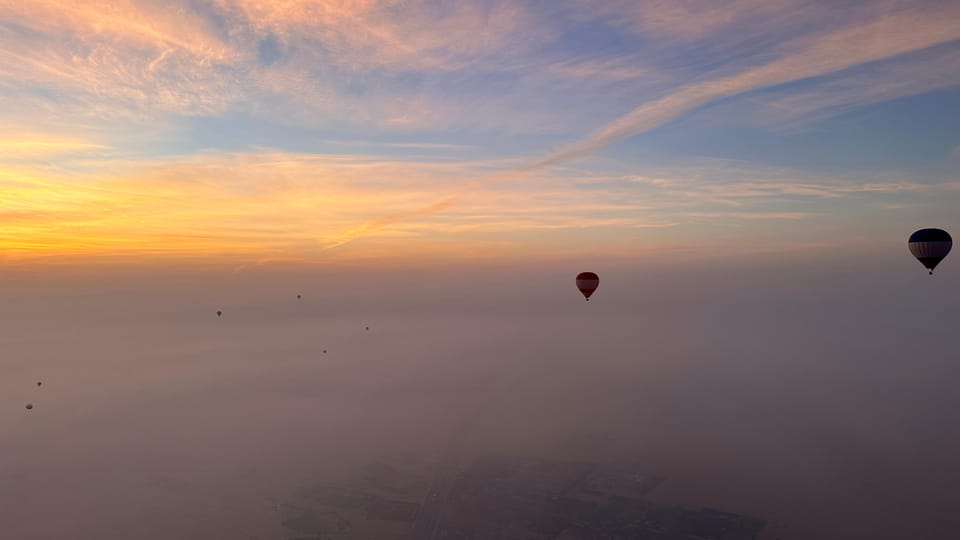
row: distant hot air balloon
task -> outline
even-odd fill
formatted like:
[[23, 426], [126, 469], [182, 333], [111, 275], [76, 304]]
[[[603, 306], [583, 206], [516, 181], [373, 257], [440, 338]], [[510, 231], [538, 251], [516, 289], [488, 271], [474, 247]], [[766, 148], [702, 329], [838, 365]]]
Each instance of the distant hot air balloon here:
[[325, 353], [326, 355], [327, 351], [325, 348], [322, 352], [323, 352], [324, 355]]
[[952, 247], [952, 238], [946, 231], [935, 228], [929, 228], [916, 231], [909, 237], [908, 246], [911, 254], [916, 258], [928, 269], [931, 276], [934, 269], [948, 254]]
[[297, 297], [299, 299], [301, 299], [301, 295], [298, 294]]
[[370, 327], [369, 329], [369, 326], [366, 326], [365, 329], [367, 331], [369, 331]]
[[36, 385], [39, 387], [42, 385], [42, 381], [37, 381]]
[[27, 410], [32, 410], [33, 408], [33, 404], [29, 403], [27, 403], [25, 407], [26, 407]]
[[222, 313], [222, 311], [218, 310], [216, 313], [218, 317], [221, 317]]
[[594, 272], [582, 272], [576, 276], [576, 286], [588, 302], [590, 297], [597, 288], [599, 283], [599, 278]]

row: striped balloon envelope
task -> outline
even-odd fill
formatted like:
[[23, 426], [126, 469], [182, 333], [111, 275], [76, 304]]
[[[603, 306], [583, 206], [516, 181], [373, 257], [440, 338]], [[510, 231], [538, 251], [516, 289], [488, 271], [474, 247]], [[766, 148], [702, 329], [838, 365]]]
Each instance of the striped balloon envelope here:
[[935, 228], [928, 228], [916, 231], [910, 237], [908, 241], [908, 246], [911, 253], [922, 264], [928, 269], [931, 276], [934, 269], [948, 254], [952, 247], [952, 238], [946, 231]]
[[582, 272], [576, 276], [576, 286], [588, 302], [590, 297], [597, 288], [599, 283], [599, 278], [594, 272]]

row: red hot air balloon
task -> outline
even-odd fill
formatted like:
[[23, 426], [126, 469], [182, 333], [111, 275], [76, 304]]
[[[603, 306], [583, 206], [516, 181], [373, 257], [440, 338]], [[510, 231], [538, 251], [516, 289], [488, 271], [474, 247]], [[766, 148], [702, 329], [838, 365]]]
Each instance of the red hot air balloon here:
[[576, 276], [576, 285], [588, 302], [590, 297], [597, 288], [599, 283], [599, 278], [594, 272], [583, 272]]

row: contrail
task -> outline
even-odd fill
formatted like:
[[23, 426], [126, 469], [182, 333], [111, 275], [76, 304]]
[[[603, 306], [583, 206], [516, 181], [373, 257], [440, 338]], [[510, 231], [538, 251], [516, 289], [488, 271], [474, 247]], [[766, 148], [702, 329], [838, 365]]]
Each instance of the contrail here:
[[342, 233], [326, 250], [338, 247], [364, 235], [402, 221], [434, 214], [448, 208], [466, 193], [588, 156], [622, 139], [651, 130], [683, 114], [714, 101], [752, 91], [833, 73], [861, 64], [885, 59], [960, 39], [960, 8], [953, 8], [947, 12], [933, 13], [921, 9], [905, 10], [881, 16], [868, 23], [842, 29], [820, 36], [805, 43], [794, 43], [799, 51], [763, 65], [732, 75], [685, 86], [670, 94], [640, 106], [582, 139], [523, 165], [474, 181], [471, 185], [434, 203], [409, 211], [386, 216]]
[[378, 230], [400, 221], [431, 215], [440, 212], [453, 204], [459, 199], [462, 194], [455, 194], [447, 197], [441, 200], [426, 206], [420, 208], [405, 212], [393, 214], [364, 224], [360, 226], [342, 233], [334, 240], [332, 244], [326, 246], [320, 250], [325, 251], [341, 246], [354, 240], [360, 237], [366, 233]]

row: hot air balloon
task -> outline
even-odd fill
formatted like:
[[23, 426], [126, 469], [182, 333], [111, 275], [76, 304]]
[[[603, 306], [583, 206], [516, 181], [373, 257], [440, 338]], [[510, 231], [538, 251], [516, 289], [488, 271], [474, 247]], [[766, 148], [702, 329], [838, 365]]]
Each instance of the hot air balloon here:
[[369, 326], [366, 326], [365, 329], [367, 331], [369, 331], [370, 327], [369, 329]]
[[25, 407], [26, 407], [27, 410], [32, 410], [33, 408], [33, 404], [29, 403], [27, 403]]
[[221, 317], [222, 313], [222, 311], [218, 310], [216, 313], [218, 317]]
[[929, 228], [916, 231], [910, 237], [908, 241], [908, 246], [911, 253], [922, 264], [928, 269], [931, 276], [934, 269], [948, 254], [952, 247], [952, 239], [949, 233], [943, 230], [935, 228]]
[[597, 288], [599, 283], [599, 278], [594, 272], [582, 272], [576, 276], [576, 286], [588, 302], [590, 297]]
[[301, 299], [301, 295], [298, 294], [297, 297], [297, 299]]
[[42, 385], [42, 381], [37, 381], [36, 385], [39, 387]]
[[327, 351], [325, 348], [322, 352], [323, 352], [324, 355], [325, 353], [326, 355]]

